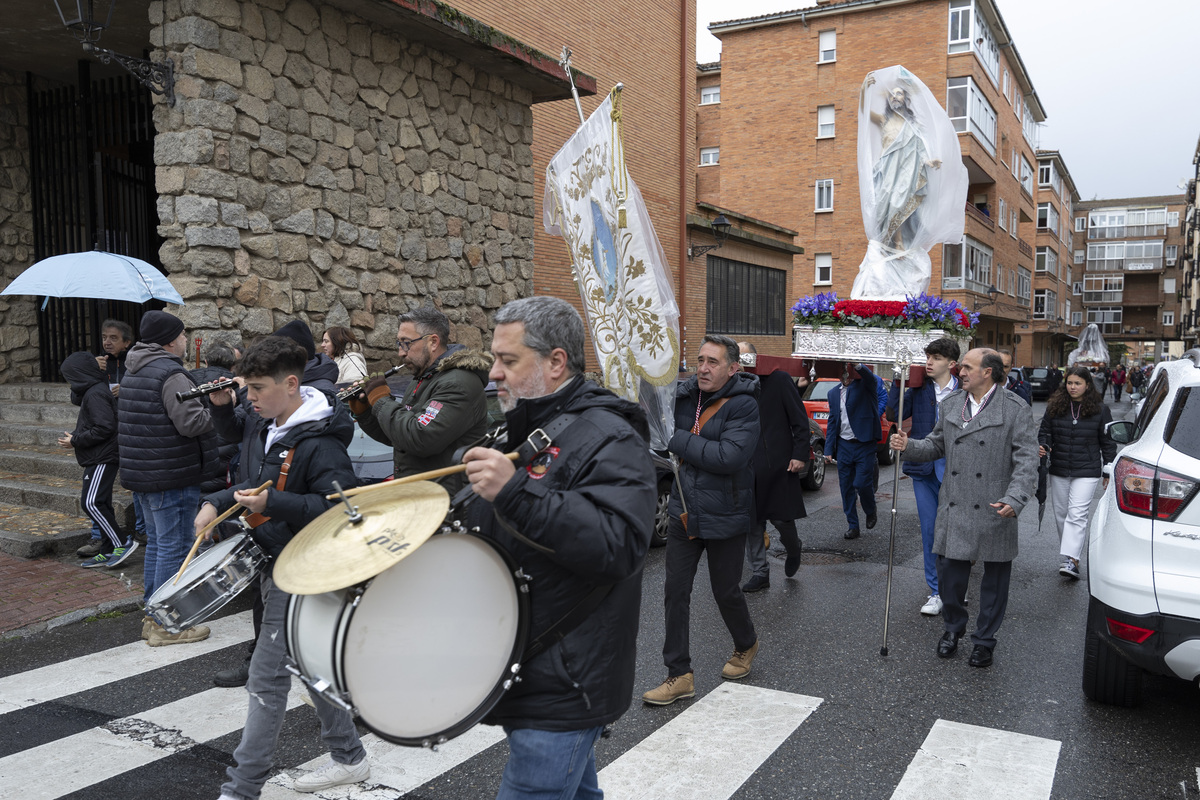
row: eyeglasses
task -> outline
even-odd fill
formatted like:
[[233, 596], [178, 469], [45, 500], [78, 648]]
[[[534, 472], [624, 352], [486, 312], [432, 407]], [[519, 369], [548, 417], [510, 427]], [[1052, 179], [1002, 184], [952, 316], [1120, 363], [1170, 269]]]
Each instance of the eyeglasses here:
[[406, 352], [416, 343], [434, 334], [426, 334], [413, 340], [405, 339], [397, 339], [396, 344], [399, 349]]

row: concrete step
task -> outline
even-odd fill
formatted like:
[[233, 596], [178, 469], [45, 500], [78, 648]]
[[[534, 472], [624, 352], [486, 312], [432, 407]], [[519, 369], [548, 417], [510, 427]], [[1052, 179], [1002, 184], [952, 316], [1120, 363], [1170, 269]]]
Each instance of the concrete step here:
[[15, 445], [24, 446], [33, 445], [41, 447], [56, 447], [58, 438], [63, 434], [63, 426], [51, 426], [10, 422], [0, 425], [0, 446], [7, 445]]
[[[81, 486], [79, 481], [48, 476], [6, 472], [0, 472], [0, 502], [18, 506], [25, 506], [77, 517], [86, 517], [79, 502]], [[131, 492], [114, 488], [113, 499], [117, 520], [128, 533], [134, 529], [135, 517]]]
[[65, 383], [9, 383], [0, 385], [0, 402], [25, 401], [64, 403], [70, 404], [70, 386]]
[[0, 447], [0, 472], [9, 472], [69, 479], [76, 481], [81, 480], [84, 469], [78, 465], [72, 451], [57, 447], [41, 447], [34, 445], [9, 445]]
[[55, 426], [64, 430], [74, 430], [78, 418], [79, 408], [71, 404], [25, 401], [0, 402], [0, 423], [12, 422], [25, 424]]
[[0, 552], [23, 558], [32, 558], [53, 554], [62, 555], [71, 554], [89, 539], [91, 523], [87, 518], [19, 505], [0, 503]]

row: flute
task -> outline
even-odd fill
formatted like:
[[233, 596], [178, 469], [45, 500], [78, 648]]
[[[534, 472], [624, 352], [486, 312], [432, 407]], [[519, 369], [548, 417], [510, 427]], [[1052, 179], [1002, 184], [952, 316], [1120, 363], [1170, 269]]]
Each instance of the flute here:
[[226, 388], [236, 388], [236, 382], [231, 378], [223, 378], [218, 380], [200, 385], [191, 390], [176, 393], [176, 400], [180, 402], [201, 397]]
[[[342, 390], [337, 394], [337, 398], [343, 402], [345, 402], [363, 390], [364, 384], [357, 383]], [[392, 366], [381, 375], [384, 379], [388, 378], [404, 369], [404, 365]]]

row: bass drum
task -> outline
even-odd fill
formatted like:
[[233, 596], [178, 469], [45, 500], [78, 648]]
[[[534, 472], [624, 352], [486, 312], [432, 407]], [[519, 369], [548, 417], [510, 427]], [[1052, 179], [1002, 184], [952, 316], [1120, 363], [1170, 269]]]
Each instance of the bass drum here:
[[429, 539], [410, 556], [364, 584], [344, 590], [314, 595], [292, 595], [288, 610], [288, 650], [302, 678], [314, 690], [337, 704], [349, 707], [379, 737], [405, 746], [434, 746], [463, 733], [479, 722], [496, 704], [516, 678], [528, 634], [529, 608], [524, 577], [506, 553], [488, 540], [469, 534], [443, 534]]

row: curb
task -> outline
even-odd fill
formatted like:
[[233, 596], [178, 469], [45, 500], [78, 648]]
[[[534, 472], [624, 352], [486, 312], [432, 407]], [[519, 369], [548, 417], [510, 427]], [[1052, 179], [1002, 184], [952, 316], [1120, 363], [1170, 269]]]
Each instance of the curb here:
[[141, 599], [130, 598], [107, 601], [96, 606], [75, 610], [49, 620], [33, 623], [25, 627], [0, 633], [0, 642], [21, 639], [68, 625], [84, 621], [90, 617], [115, 611], [124, 612], [140, 610], [142, 606]]
[[87, 542], [90, 537], [90, 528], [86, 528], [42, 536], [0, 529], [0, 552], [21, 558], [29, 559], [50, 555], [61, 555], [70, 553]]

